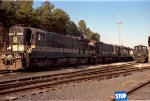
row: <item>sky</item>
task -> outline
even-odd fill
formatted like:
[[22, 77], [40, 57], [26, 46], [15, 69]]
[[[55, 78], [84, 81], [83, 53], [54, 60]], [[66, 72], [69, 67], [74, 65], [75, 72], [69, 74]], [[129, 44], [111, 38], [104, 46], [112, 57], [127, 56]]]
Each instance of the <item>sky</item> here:
[[[139, 44], [148, 46], [147, 45], [148, 40], [148, 36], [150, 36], [150, 0], [121, 0], [123, 1], [115, 0], [116, 1], [108, 0], [104, 1], [96, 0], [95, 1], [89, 0], [51, 0], [50, 2], [57, 8], [63, 9], [70, 17], [70, 19], [78, 25], [79, 20], [85, 20], [86, 24], [86, 26], [92, 30], [94, 32], [96, 32], [100, 34], [100, 41], [104, 42], [105, 43], [118, 45], [119, 43], [119, 24], [116, 23], [118, 22], [122, 22], [122, 24], [120, 24], [120, 45], [121, 45], [133, 48], [135, 45], [139, 45]], [[34, 9], [42, 4], [40, 3], [44, 1], [34, 1], [33, 5]]]

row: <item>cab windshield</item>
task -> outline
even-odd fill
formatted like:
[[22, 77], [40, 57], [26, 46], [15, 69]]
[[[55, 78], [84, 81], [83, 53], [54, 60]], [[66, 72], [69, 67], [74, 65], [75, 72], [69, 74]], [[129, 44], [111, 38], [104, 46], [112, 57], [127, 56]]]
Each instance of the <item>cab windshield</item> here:
[[148, 48], [144, 46], [139, 46], [141, 47], [137, 46], [136, 45], [135, 50], [146, 50]]

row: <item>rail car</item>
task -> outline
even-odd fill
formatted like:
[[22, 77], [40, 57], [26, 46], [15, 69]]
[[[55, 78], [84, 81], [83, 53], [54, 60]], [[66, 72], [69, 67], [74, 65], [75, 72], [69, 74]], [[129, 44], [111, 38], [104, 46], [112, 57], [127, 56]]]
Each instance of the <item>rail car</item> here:
[[[108, 44], [101, 42], [97, 42], [89, 40], [84, 38], [58, 34], [51, 32], [49, 32], [39, 29], [27, 27], [14, 26], [9, 29], [9, 44], [3, 49], [7, 49], [5, 51], [1, 51], [0, 54], [0, 68], [1, 70], [5, 69], [10, 70], [14, 70], [22, 68], [28, 68], [32, 69], [41, 68], [45, 68], [63, 66], [74, 65], [87, 64], [91, 64], [109, 62], [114, 62], [121, 61], [119, 60], [121, 56], [121, 60], [125, 61], [131, 60], [131, 55], [129, 54], [131, 50], [131, 49], [127, 47], [119, 46]], [[121, 49], [121, 54], [122, 55], [118, 56], [118, 51], [120, 47]], [[7, 45], [2, 45], [5, 46]]]
[[148, 61], [148, 50], [146, 46], [140, 45], [138, 45], [134, 47], [134, 51], [133, 56], [134, 54], [134, 60], [139, 63], [149, 62]]

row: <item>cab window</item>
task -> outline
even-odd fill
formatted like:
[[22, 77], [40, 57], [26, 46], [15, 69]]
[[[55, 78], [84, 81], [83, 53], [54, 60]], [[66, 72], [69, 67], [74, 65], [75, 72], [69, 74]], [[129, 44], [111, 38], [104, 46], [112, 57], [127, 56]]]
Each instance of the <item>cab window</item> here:
[[138, 47], [135, 47], [135, 50], [138, 50]]
[[148, 48], [144, 47], [143, 46], [143, 50], [146, 50]]
[[46, 37], [44, 33], [38, 33], [37, 36], [38, 36], [38, 40], [41, 41], [46, 41]]

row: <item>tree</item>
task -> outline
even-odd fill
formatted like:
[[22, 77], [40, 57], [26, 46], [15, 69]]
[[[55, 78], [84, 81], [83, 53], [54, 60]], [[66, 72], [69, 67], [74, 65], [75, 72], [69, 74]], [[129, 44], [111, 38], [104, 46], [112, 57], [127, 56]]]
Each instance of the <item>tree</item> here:
[[64, 11], [61, 9], [56, 8], [52, 13], [53, 20], [52, 24], [52, 28], [54, 32], [59, 33], [64, 35], [67, 34], [67, 27], [69, 26], [70, 18], [68, 14]]
[[86, 37], [87, 39], [91, 39], [91, 37], [94, 33], [88, 28], [86, 30]]
[[26, 26], [31, 26], [33, 21], [33, 11], [32, 4], [33, 6], [33, 1], [20, 1], [18, 2], [19, 6], [18, 4], [16, 12], [17, 22], [18, 24], [22, 24]]
[[0, 25], [1, 29], [0, 30], [0, 34], [1, 32], [4, 39], [2, 40], [6, 41], [6, 38], [8, 34], [9, 29], [8, 31], [9, 27], [10, 27], [14, 25], [15, 25], [15, 18], [16, 4], [14, 1], [0, 1]]
[[[100, 38], [99, 34], [98, 33], [94, 33], [88, 28], [87, 28], [85, 20], [80, 20], [78, 24], [78, 28], [77, 25], [72, 21], [70, 21], [70, 17], [69, 16], [66, 12], [61, 9], [55, 8], [57, 9], [54, 9], [54, 5], [52, 4], [48, 1], [43, 2], [41, 6], [34, 9], [32, 8], [33, 2], [34, 1], [25, 1], [18, 0], [14, 1], [0, 1], [0, 16], [1, 14], [0, 21], [0, 28], [1, 32], [6, 33], [8, 33], [8, 28], [14, 25], [19, 24], [26, 26], [38, 28], [48, 31], [57, 32], [55, 33], [66, 35], [66, 34], [75, 36], [86, 37], [86, 38], [98, 41]], [[5, 33], [4, 37], [6, 35]]]
[[80, 20], [78, 23], [79, 30], [85, 35], [86, 35], [86, 29], [87, 29], [86, 25], [85, 20]]
[[100, 35], [98, 33], [94, 33], [94, 32], [89, 29], [91, 28], [87, 28], [86, 25], [85, 21], [84, 20], [80, 20], [78, 24], [79, 28], [79, 30], [83, 33], [84, 37], [90, 40], [100, 41]]
[[3, 24], [4, 28], [8, 29], [9, 27], [13, 25], [15, 21], [14, 22], [15, 16], [16, 7], [15, 9], [16, 5], [14, 1], [1, 1], [0, 6], [0, 13], [1, 17], [0, 18], [0, 22]]
[[82, 34], [78, 29], [77, 25], [72, 21], [70, 21], [69, 26], [67, 28], [67, 34], [69, 35], [78, 36], [82, 36]]
[[43, 2], [41, 6], [34, 10], [34, 14], [36, 15], [37, 19], [40, 24], [40, 26], [39, 27], [46, 30], [50, 30], [51, 29], [52, 21], [52, 11], [54, 7], [54, 5], [53, 5], [48, 1], [44, 1], [46, 2]]
[[94, 33], [91, 37], [91, 39], [96, 41], [99, 42], [100, 40], [100, 35], [98, 33]]

